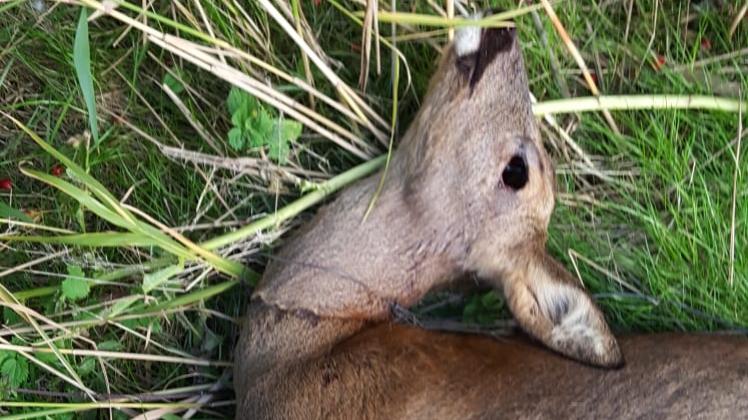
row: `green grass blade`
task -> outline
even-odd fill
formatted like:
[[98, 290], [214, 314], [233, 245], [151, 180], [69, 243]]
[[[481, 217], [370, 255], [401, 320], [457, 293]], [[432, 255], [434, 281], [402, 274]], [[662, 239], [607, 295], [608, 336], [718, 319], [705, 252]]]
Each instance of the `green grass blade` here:
[[7, 204], [2, 200], [0, 200], [0, 218], [13, 219], [29, 223], [33, 223], [33, 220], [29, 217], [23, 212], [12, 207]]
[[[177, 260], [171, 256], [164, 256], [166, 257], [156, 258], [142, 264], [132, 265], [121, 268], [94, 276], [94, 279], [103, 282], [113, 282], [129, 276], [139, 275], [151, 270], [156, 270], [167, 266]], [[37, 297], [42, 297], [52, 295], [59, 289], [56, 285], [52, 287], [45, 287], [21, 290], [14, 293], [17, 299], [21, 301]], [[98, 286], [98, 281], [91, 284], [92, 288]]]
[[50, 236], [20, 235], [0, 235], [0, 240], [9, 241], [41, 243], [46, 244], [61, 244], [74, 246], [87, 247], [149, 247], [158, 246], [158, 243], [151, 238], [141, 234], [122, 232], [94, 232], [92, 233]]
[[0, 111], [0, 113], [10, 120], [23, 131], [45, 151], [57, 159], [83, 184], [90, 190], [105, 204], [114, 211], [120, 214], [121, 218], [135, 224], [135, 217], [119, 205], [119, 201], [98, 181], [72, 160], [57, 150], [19, 120], [4, 112]]
[[[90, 395], [92, 392], [83, 383], [81, 379], [65, 357], [60, 352], [55, 344], [44, 331], [33, 316], [16, 310], [17, 314], [35, 329], [37, 333], [41, 336], [44, 342], [50, 349], [57, 359], [63, 366], [70, 376], [66, 381], [77, 387]], [[21, 305], [20, 300], [0, 282], [0, 302], [4, 302], [13, 305]], [[45, 366], [48, 366], [27, 354], [21, 353], [20, 354], [30, 360]], [[53, 371], [57, 372], [55, 368], [48, 367]], [[58, 375], [62, 378], [64, 375], [58, 372]]]
[[[239, 283], [236, 279], [195, 291], [156, 305], [143, 307], [138, 311], [133, 311], [133, 313], [142, 312], [149, 312], [187, 306], [196, 302], [206, 300], [223, 292], [235, 286]], [[258, 278], [252, 278], [248, 280], [254, 284]]]
[[165, 283], [170, 279], [184, 270], [184, 265], [182, 263], [170, 266], [152, 273], [146, 274], [143, 279], [142, 289], [146, 294]]
[[18, 414], [8, 415], [3, 417], [4, 420], [16, 420], [35, 419], [39, 419], [56, 418], [54, 417], [49, 417], [58, 414], [62, 414], [89, 410], [89, 408], [56, 408], [54, 409], [40, 410]]
[[717, 111], [738, 112], [741, 107], [746, 108], [748, 104], [732, 98], [723, 98], [714, 96], [692, 95], [608, 95], [596, 97], [579, 97], [564, 99], [545, 101], [533, 105], [533, 113], [537, 116], [548, 114], [555, 114], [599, 111], [604, 110], [641, 110], [664, 109], [700, 109]]
[[167, 246], [171, 248], [183, 250], [181, 254], [173, 252], [173, 254], [186, 259], [201, 259], [209, 264], [219, 271], [234, 277], [242, 277], [246, 269], [242, 264], [222, 257], [198, 245], [193, 243], [184, 237], [180, 236], [180, 241], [173, 238], [157, 228], [145, 223], [137, 223], [133, 230], [146, 235], [158, 241], [162, 247]]
[[396, 132], [398, 117], [399, 79], [400, 78], [399, 67], [400, 62], [393, 56], [393, 80], [392, 97], [391, 120], [391, 131], [384, 167], [381, 173], [380, 179], [376, 189], [370, 200], [369, 204], [363, 218], [364, 222], [368, 217], [368, 216], [373, 209], [376, 201], [380, 194], [383, 188], [393, 151], [394, 140]]
[[46, 173], [23, 167], [19, 168], [23, 174], [43, 182], [61, 191], [77, 201], [103, 219], [119, 227], [130, 229], [134, 225], [112, 211], [85, 191], [65, 180]]
[[371, 174], [385, 164], [386, 156], [383, 155], [355, 167], [322, 183], [316, 190], [294, 201], [276, 212], [236, 230], [214, 238], [200, 244], [206, 249], [211, 250], [219, 248], [249, 237], [264, 229], [270, 228], [282, 222], [291, 218], [321, 201], [328, 196], [349, 184]]
[[103, 185], [74, 162], [42, 139], [34, 132], [18, 120], [7, 114], [0, 112], [11, 120], [45, 150], [65, 164], [72, 173], [101, 200], [103, 204], [94, 199], [84, 191], [63, 180], [40, 172], [22, 168], [23, 172], [58, 188], [70, 195], [77, 200], [86, 200], [84, 204], [94, 206], [89, 208], [103, 218], [118, 226], [150, 237], [157, 241], [160, 247], [177, 256], [187, 259], [195, 259], [197, 255], [218, 270], [229, 275], [239, 277], [243, 276], [246, 269], [242, 264], [226, 259], [190, 243], [185, 247], [160, 230], [136, 219], [134, 215], [124, 208]]
[[93, 78], [91, 73], [90, 50], [87, 19], [88, 15], [86, 7], [82, 7], [76, 31], [74, 43], [74, 65], [80, 88], [87, 108], [90, 127], [95, 146], [99, 145], [99, 137]]
[[124, 313], [128, 309], [136, 302], [143, 299], [142, 296], [135, 295], [133, 296], [129, 296], [118, 301], [111, 307], [105, 309], [98, 315], [102, 318], [111, 320]]
[[32, 289], [28, 289], [20, 291], [14, 293], [15, 297], [21, 302], [34, 298], [39, 297], [48, 296], [53, 294], [59, 290], [59, 286], [49, 286], [45, 287], [41, 287]]
[[[100, 217], [115, 225], [129, 230], [142, 237], [149, 237], [158, 246], [176, 256], [188, 259], [196, 259], [193, 254], [161, 231], [146, 224], [135, 220], [131, 222], [125, 220], [120, 215], [113, 212], [85, 191], [62, 179], [48, 174], [26, 168], [21, 168], [22, 173], [46, 183], [60, 190], [74, 199]], [[241, 270], [216, 256], [217, 260], [210, 263], [216, 263], [221, 271], [230, 270], [231, 275], [240, 275]]]
[[0, 13], [3, 13], [25, 2], [25, 0], [17, 0], [8, 3], [2, 6], [0, 6]]

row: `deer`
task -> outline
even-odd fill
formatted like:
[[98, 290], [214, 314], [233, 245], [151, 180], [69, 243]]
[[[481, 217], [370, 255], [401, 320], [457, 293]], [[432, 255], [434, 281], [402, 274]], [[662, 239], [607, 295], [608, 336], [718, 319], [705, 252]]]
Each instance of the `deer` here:
[[[250, 299], [234, 353], [234, 387], [237, 398], [236, 419], [502, 418], [569, 417], [719, 417], [748, 411], [748, 339], [742, 336], [677, 334], [614, 336], [597, 304], [576, 279], [546, 251], [547, 231], [555, 200], [554, 166], [545, 150], [532, 112], [528, 81], [515, 28], [462, 27], [444, 50], [421, 106], [393, 154], [384, 183], [369, 214], [364, 218], [382, 174], [375, 174], [348, 187], [321, 209], [274, 253]], [[396, 312], [419, 302], [428, 293], [451, 285], [468, 275], [476, 276], [502, 294], [523, 335], [498, 339], [474, 335], [431, 331], [397, 322]]]

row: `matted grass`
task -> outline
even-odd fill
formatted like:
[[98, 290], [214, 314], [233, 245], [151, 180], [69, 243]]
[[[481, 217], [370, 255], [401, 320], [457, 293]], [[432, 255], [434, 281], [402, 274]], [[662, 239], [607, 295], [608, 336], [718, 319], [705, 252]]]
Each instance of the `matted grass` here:
[[[99, 140], [89, 139], [90, 124], [73, 49], [81, 8], [72, 2], [0, 1], [0, 303], [3, 307], [0, 335], [0, 414], [19, 418], [130, 418], [219, 417], [233, 415], [230, 363], [239, 320], [254, 280], [282, 234], [307, 219], [313, 207], [338, 189], [380, 167], [389, 137], [393, 98], [391, 19], [398, 22], [395, 43], [400, 61], [395, 133], [402, 133], [416, 110], [447, 34], [443, 19], [425, 21], [421, 15], [441, 17], [449, 2], [397, 2], [397, 10], [419, 15], [381, 14], [379, 47], [372, 41], [365, 92], [359, 86], [365, 1], [148, 1], [145, 14], [138, 3], [83, 1], [95, 19], [87, 25]], [[748, 27], [737, 6], [717, 1], [584, 1], [553, 2], [559, 20], [603, 95], [637, 95], [640, 110], [584, 111], [579, 101], [565, 105], [566, 112], [539, 118], [546, 144], [557, 164], [558, 204], [551, 223], [549, 247], [591, 289], [616, 331], [744, 329], [748, 326], [748, 186], [745, 170], [745, 115], [737, 100], [748, 87]], [[529, 10], [525, 1], [516, 20], [533, 94], [544, 107], [554, 100], [594, 95], [580, 67], [540, 2]], [[288, 136], [289, 154], [280, 160], [267, 141], [237, 150], [228, 133], [236, 124], [227, 104], [232, 85], [251, 91], [263, 100], [250, 106], [254, 116], [264, 113], [277, 127], [290, 120], [303, 121], [301, 137]], [[507, 314], [494, 294], [434, 295], [417, 312], [461, 328], [496, 329], [506, 325]], [[662, 95], [703, 95], [702, 109], [661, 109]], [[51, 149], [45, 150], [22, 127], [72, 161], [62, 167]], [[475, 2], [515, 10], [517, 1]], [[95, 16], [96, 8], [114, 12], [112, 16]], [[391, 9], [390, 2], [379, 2], [382, 13]]]

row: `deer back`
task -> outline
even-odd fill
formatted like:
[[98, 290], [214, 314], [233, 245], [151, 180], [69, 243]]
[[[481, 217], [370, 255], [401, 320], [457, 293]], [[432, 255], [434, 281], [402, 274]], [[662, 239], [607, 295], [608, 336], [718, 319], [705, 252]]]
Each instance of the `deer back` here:
[[382, 419], [619, 418], [744, 418], [748, 413], [748, 336], [665, 334], [620, 336], [619, 341], [628, 360], [622, 369], [608, 370], [581, 364], [540, 347], [523, 337], [493, 338], [433, 332], [412, 327], [383, 323], [357, 334], [326, 352], [301, 364], [287, 366], [257, 382], [252, 390], [256, 402], [260, 394], [274, 397], [245, 411], [259, 414], [256, 418]]

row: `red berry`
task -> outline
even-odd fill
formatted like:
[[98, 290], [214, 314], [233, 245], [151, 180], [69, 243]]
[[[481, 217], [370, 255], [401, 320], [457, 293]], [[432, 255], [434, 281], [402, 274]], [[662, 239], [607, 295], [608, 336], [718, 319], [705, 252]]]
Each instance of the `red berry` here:
[[0, 190], [10, 191], [12, 188], [12, 180], [9, 178], [2, 178], [4, 179], [0, 179]]
[[64, 167], [58, 163], [51, 168], [50, 173], [51, 175], [59, 177], [60, 176], [64, 173]]
[[319, 6], [321, 4], [321, 0], [313, 0], [314, 7], [315, 6]]
[[701, 41], [701, 48], [705, 50], [710, 50], [712, 46], [711, 42], [709, 38], [704, 37]]
[[598, 85], [598, 77], [596, 73], [597, 72], [592, 72], [591, 71], [590, 76], [592, 80], [595, 84], [596, 85]]
[[659, 71], [666, 63], [666, 58], [662, 55], [657, 55], [655, 63], [655, 69]]

